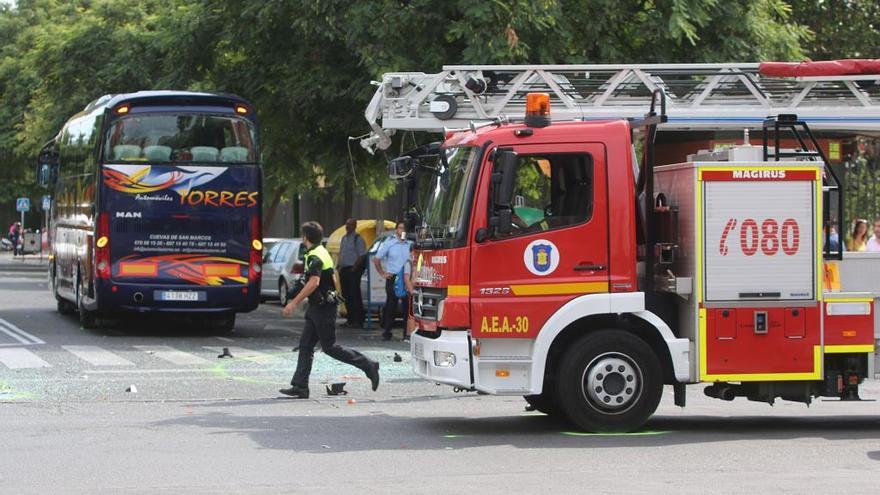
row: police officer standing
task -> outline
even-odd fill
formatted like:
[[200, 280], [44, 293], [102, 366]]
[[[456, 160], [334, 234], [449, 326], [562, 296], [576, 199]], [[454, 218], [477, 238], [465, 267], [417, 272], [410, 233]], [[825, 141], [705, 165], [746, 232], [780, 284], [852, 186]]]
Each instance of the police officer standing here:
[[368, 358], [360, 352], [336, 344], [335, 327], [337, 308], [333, 279], [334, 264], [330, 254], [322, 244], [323, 232], [321, 225], [316, 222], [306, 222], [301, 227], [304, 243], [307, 249], [305, 256], [306, 278], [304, 286], [299, 292], [283, 309], [284, 316], [292, 316], [299, 303], [308, 298], [309, 306], [305, 314], [305, 325], [300, 340], [297, 367], [291, 381], [291, 387], [279, 390], [280, 393], [297, 398], [309, 398], [308, 382], [313, 360], [314, 348], [319, 341], [324, 353], [333, 358], [361, 369], [371, 381], [372, 389], [376, 390], [379, 384], [379, 363]]

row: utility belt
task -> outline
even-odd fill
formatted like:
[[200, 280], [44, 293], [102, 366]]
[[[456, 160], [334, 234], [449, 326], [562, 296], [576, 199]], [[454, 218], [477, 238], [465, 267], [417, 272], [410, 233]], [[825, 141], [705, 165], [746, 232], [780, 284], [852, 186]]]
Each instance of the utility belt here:
[[339, 302], [339, 297], [335, 290], [321, 291], [323, 290], [317, 289], [308, 297], [308, 301], [311, 306], [318, 307], [336, 306]]

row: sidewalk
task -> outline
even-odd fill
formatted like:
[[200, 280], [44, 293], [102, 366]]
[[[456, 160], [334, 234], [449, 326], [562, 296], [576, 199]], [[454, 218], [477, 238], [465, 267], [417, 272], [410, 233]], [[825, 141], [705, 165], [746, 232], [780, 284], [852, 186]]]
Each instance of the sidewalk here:
[[42, 257], [38, 254], [30, 254], [13, 257], [12, 252], [0, 252], [0, 270], [5, 272], [14, 271], [43, 272], [47, 270], [48, 266], [48, 257], [45, 252]]

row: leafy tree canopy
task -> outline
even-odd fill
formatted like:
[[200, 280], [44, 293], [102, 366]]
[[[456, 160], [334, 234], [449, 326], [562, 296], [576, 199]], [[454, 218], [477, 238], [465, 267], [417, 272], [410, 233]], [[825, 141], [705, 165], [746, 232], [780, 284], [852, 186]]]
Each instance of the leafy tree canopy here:
[[[333, 185], [357, 179], [357, 189], [379, 198], [393, 190], [383, 176], [381, 159], [367, 157], [348, 137], [366, 132], [363, 112], [375, 88], [368, 83], [389, 70], [435, 71], [451, 63], [571, 63], [698, 62], [786, 60], [867, 53], [877, 45], [876, 7], [872, 2], [777, 0], [726, 1], [720, 0], [316, 0], [242, 2], [238, 0], [19, 0], [16, 5], [0, 7], [0, 201], [13, 197], [30, 184], [31, 164], [40, 146], [58, 132], [65, 119], [102, 94], [151, 89], [189, 89], [238, 93], [255, 104], [260, 118], [268, 187], [277, 194], [312, 188], [319, 177]], [[855, 28], [843, 21], [854, 16], [867, 27]], [[860, 44], [862, 32], [872, 45]], [[845, 12], [836, 12], [833, 6], [843, 4]]]

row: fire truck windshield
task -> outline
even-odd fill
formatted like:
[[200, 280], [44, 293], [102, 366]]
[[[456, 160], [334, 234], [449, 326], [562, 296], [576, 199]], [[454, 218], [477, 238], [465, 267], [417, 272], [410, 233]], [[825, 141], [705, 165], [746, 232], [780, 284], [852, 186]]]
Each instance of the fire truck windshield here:
[[423, 224], [419, 236], [421, 240], [437, 240], [443, 247], [453, 247], [464, 241], [464, 234], [467, 228], [467, 213], [471, 210], [468, 206], [468, 192], [473, 186], [473, 178], [479, 156], [479, 149], [474, 147], [455, 147], [444, 150], [445, 155], [436, 170], [431, 173], [425, 173], [420, 176], [418, 194]]

